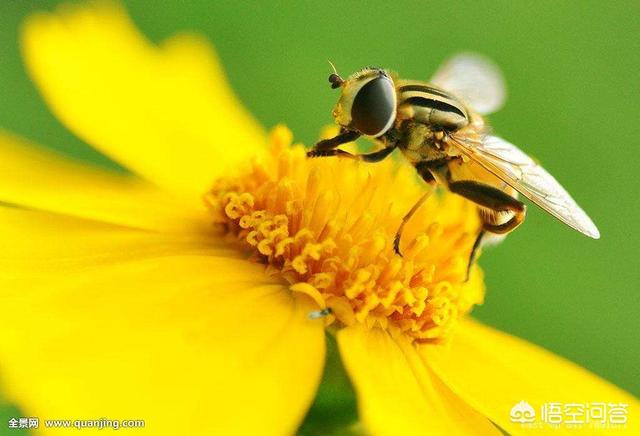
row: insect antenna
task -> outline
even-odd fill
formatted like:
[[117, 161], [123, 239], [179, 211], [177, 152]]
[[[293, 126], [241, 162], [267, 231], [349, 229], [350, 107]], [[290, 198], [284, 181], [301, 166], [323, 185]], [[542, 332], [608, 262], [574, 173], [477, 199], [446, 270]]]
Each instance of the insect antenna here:
[[329, 77], [329, 79], [328, 79], [331, 84], [332, 89], [335, 89], [341, 86], [344, 82], [344, 80], [340, 77], [334, 64], [330, 61], [328, 61], [330, 65], [332, 68], [333, 72]]

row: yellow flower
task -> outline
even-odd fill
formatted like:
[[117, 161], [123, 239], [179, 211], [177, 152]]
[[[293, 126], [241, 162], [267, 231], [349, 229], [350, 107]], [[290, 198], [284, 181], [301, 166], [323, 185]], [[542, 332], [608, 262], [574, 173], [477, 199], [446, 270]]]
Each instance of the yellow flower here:
[[[469, 282], [464, 281], [466, 261], [478, 224], [473, 206], [449, 194], [431, 199], [405, 230], [403, 259], [393, 255], [390, 241], [401, 217], [423, 189], [409, 168], [390, 161], [370, 166], [348, 161], [305, 159], [301, 146], [290, 146], [291, 134], [280, 126], [268, 138], [230, 91], [214, 53], [204, 40], [192, 35], [177, 36], [157, 47], [144, 40], [118, 5], [98, 3], [31, 17], [21, 38], [28, 70], [54, 113], [75, 134], [130, 170], [130, 174], [90, 168], [48, 152], [7, 133], [0, 133], [0, 202], [19, 207], [0, 207], [0, 290], [4, 308], [0, 323], [0, 378], [4, 395], [17, 403], [27, 416], [39, 416], [41, 434], [49, 434], [44, 419], [143, 419], [150, 434], [294, 434], [312, 402], [322, 374], [325, 355], [325, 330], [336, 336], [340, 354], [357, 393], [362, 426], [373, 434], [500, 434], [496, 425], [513, 434], [530, 431], [510, 419], [510, 409], [524, 399], [537, 409], [545, 402], [584, 403], [595, 401], [628, 404], [628, 430], [639, 432], [640, 409], [636, 399], [576, 366], [541, 349], [464, 317], [485, 296], [481, 272], [474, 266]], [[557, 434], [566, 428], [542, 426], [535, 433]], [[328, 306], [333, 312], [325, 317], [312, 316]]]

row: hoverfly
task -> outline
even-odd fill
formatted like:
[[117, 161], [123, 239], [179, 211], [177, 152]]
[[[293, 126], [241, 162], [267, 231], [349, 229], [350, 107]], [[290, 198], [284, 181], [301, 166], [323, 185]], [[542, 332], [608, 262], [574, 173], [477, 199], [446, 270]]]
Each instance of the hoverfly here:
[[[505, 100], [505, 89], [502, 75], [496, 66], [485, 58], [475, 54], [460, 54], [450, 59], [438, 70], [429, 83], [418, 81], [399, 79], [395, 74], [381, 68], [369, 67], [360, 70], [344, 80], [335, 71], [328, 77], [332, 88], [341, 88], [341, 95], [332, 113], [341, 130], [336, 137], [320, 141], [306, 154], [310, 157], [337, 156], [372, 162], [381, 161], [398, 147], [421, 177], [430, 187], [404, 217], [394, 239], [394, 250], [399, 256], [403, 227], [429, 196], [435, 186], [439, 184], [475, 203], [482, 221], [482, 228], [475, 241], [469, 259], [469, 268], [483, 239], [486, 235], [505, 235], [520, 225], [525, 217], [527, 206], [517, 199], [520, 193], [565, 224], [594, 239], [600, 238], [599, 232], [593, 222], [558, 182], [550, 174], [514, 145], [492, 134], [483, 116], [498, 110]], [[383, 146], [380, 150], [365, 154], [351, 154], [336, 147], [365, 135]]]

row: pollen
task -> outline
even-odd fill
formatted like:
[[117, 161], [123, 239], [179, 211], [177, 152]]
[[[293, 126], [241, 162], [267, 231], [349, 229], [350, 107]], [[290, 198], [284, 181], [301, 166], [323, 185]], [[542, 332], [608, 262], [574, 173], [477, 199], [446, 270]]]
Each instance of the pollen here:
[[265, 264], [268, 272], [280, 276], [293, 292], [304, 292], [316, 301], [328, 326], [339, 327], [360, 323], [400, 332], [416, 343], [439, 343], [448, 338], [457, 320], [483, 301], [484, 291], [482, 272], [474, 265], [468, 280], [466, 276], [467, 261], [480, 225], [476, 208], [464, 199], [445, 192], [437, 192], [428, 200], [406, 225], [401, 242], [402, 258], [393, 251], [393, 238], [402, 218], [427, 189], [409, 164], [389, 158], [380, 163], [372, 164], [337, 158], [307, 158], [303, 145], [291, 145], [292, 135], [284, 126], [277, 126], [271, 134], [270, 146], [265, 153], [234, 173], [217, 180], [205, 198], [214, 222], [238, 248], [248, 253], [252, 259]]

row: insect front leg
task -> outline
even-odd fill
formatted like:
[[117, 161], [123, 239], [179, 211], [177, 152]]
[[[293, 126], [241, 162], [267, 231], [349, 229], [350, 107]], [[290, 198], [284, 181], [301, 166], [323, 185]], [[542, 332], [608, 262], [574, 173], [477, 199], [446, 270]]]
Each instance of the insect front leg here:
[[[482, 239], [486, 232], [498, 234], [505, 234], [513, 230], [523, 222], [526, 214], [526, 205], [508, 194], [492, 186], [474, 181], [455, 181], [449, 182], [448, 187], [450, 191], [464, 197], [477, 204], [497, 213], [504, 212], [512, 212], [512, 217], [504, 223], [491, 222], [489, 214], [481, 214], [483, 221], [482, 230], [476, 239], [471, 252], [467, 268], [467, 281], [469, 277], [470, 268], [475, 258]], [[491, 218], [497, 218], [493, 214]]]
[[[316, 154], [310, 157], [316, 157], [323, 156], [321, 157], [335, 156], [344, 158], [348, 158], [372, 163], [381, 161], [389, 155], [395, 148], [395, 146], [389, 146], [375, 152], [362, 154], [353, 154], [346, 151], [339, 149], [328, 150], [320, 152], [323, 154]], [[310, 156], [308, 152], [306, 156]]]
[[345, 130], [343, 129], [338, 135], [333, 138], [322, 140], [317, 143], [311, 150], [307, 152], [307, 157], [317, 157], [332, 156], [336, 153], [330, 153], [340, 145], [356, 140], [357, 138], [361, 136], [359, 132]]

